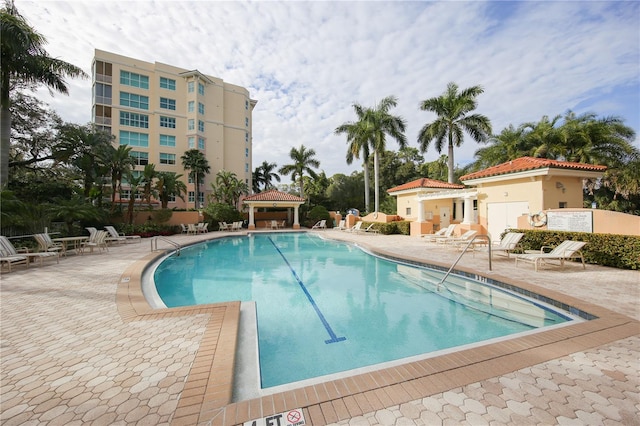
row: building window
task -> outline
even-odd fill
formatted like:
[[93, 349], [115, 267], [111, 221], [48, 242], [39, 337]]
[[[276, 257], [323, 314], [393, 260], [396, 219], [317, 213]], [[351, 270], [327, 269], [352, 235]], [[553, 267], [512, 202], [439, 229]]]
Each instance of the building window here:
[[120, 105], [135, 108], [147, 110], [149, 109], [149, 104], [148, 97], [146, 96], [139, 95], [126, 92], [120, 92]]
[[201, 150], [205, 150], [205, 139], [201, 137], [198, 137], [198, 149]]
[[171, 110], [176, 110], [176, 100], [162, 97], [160, 99], [160, 108]]
[[249, 142], [249, 134], [247, 131], [245, 134], [245, 142]]
[[249, 121], [248, 117], [245, 117], [245, 124], [248, 128], [249, 125]]
[[195, 104], [195, 102], [193, 101], [189, 101], [188, 104], [188, 112], [194, 112]]
[[125, 126], [137, 127], [142, 128], [149, 128], [149, 120], [147, 115], [135, 113], [132, 113], [124, 111], [120, 111], [120, 125]]
[[559, 208], [567, 208], [567, 202], [559, 202]]
[[249, 149], [247, 148], [245, 148], [245, 157], [247, 157], [248, 159], [249, 155]]
[[149, 153], [145, 152], [135, 151], [131, 151], [130, 154], [131, 157], [134, 158], [135, 164], [143, 166], [148, 164], [149, 163], [148, 158]]
[[202, 83], [198, 83], [198, 92], [199, 94], [204, 96], [205, 92], [205, 87]]
[[205, 113], [205, 108], [204, 104], [199, 102], [198, 105], [198, 113], [202, 115], [206, 114]]
[[247, 163], [245, 163], [245, 173], [249, 172], [249, 164]]
[[112, 65], [113, 64], [101, 61], [95, 61], [95, 67], [96, 81], [99, 81], [108, 83], [112, 83]]
[[176, 164], [176, 154], [162, 153], [160, 153], [160, 164], [165, 164], [172, 165]]
[[205, 130], [205, 126], [204, 121], [200, 120], [198, 120], [198, 131], [200, 132], [204, 132]]
[[135, 132], [125, 131], [121, 130], [119, 135], [120, 145], [126, 145], [144, 147], [148, 147], [148, 134]]
[[192, 131], [193, 130], [195, 129], [195, 120], [193, 119], [188, 119], [188, 130]]
[[112, 86], [110, 85], [100, 83], [96, 83], [94, 87], [94, 93], [95, 103], [103, 104], [107, 105], [111, 105], [112, 101]]
[[194, 91], [194, 83], [193, 81], [189, 81], [188, 84], [188, 91], [189, 93], [193, 93]]
[[249, 101], [247, 100], [245, 100], [245, 109], [248, 110], [249, 108]]
[[176, 145], [176, 137], [172, 135], [167, 135], [161, 134], [159, 138], [159, 142], [160, 146], [175, 147]]
[[407, 207], [406, 210], [406, 216], [411, 216], [411, 207]]
[[176, 128], [176, 119], [172, 117], [168, 117], [162, 116], [160, 118], [160, 127], [171, 128]]
[[188, 148], [190, 149], [194, 149], [195, 147], [195, 138], [194, 136], [190, 136], [189, 138], [188, 136]]
[[110, 106], [98, 105], [94, 105], [93, 110], [93, 116], [95, 124], [104, 125], [112, 125], [112, 109]]
[[169, 203], [175, 203], [176, 201], [176, 196], [174, 195], [169, 195], [167, 198]]
[[176, 82], [175, 80], [163, 77], [160, 77], [160, 88], [162, 88], [170, 90], [176, 90]]
[[147, 76], [120, 70], [120, 84], [140, 88], [145, 89], [149, 89], [149, 80], [148, 76]]
[[[194, 183], [193, 177], [190, 173], [188, 176], [188, 183], [190, 184]], [[202, 185], [204, 184], [204, 176], [202, 176], [201, 175], [199, 184]]]
[[195, 201], [195, 191], [188, 191], [188, 202], [190, 203], [194, 203]]

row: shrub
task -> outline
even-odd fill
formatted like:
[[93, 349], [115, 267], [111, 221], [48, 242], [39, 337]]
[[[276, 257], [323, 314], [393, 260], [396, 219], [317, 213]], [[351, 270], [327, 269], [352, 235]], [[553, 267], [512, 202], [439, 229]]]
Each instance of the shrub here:
[[218, 222], [225, 222], [229, 223], [243, 220], [244, 218], [242, 214], [235, 208], [225, 203], [210, 203], [205, 207], [204, 212], [205, 218], [213, 225], [213, 229], [218, 229]]
[[327, 228], [333, 228], [333, 222], [327, 209], [323, 206], [315, 206], [308, 212], [305, 221], [304, 226], [310, 228], [316, 223], [321, 220], [326, 220]]
[[410, 221], [395, 221], [386, 223], [373, 222], [363, 223], [362, 227], [365, 229], [372, 223], [374, 224], [373, 229], [378, 230], [381, 234], [388, 235], [397, 234], [406, 235], [410, 235]]
[[525, 234], [520, 242], [524, 250], [538, 250], [543, 246], [550, 246], [555, 247], [565, 240], [583, 241], [587, 243], [582, 250], [585, 262], [618, 268], [636, 270], [640, 269], [640, 237], [628, 235], [602, 234], [575, 232], [536, 230], [513, 230]]
[[152, 213], [152, 217], [155, 222], [159, 223], [163, 223], [168, 221], [172, 216], [173, 212], [172, 210], [167, 208], [168, 209], [164, 209], [154, 210]]

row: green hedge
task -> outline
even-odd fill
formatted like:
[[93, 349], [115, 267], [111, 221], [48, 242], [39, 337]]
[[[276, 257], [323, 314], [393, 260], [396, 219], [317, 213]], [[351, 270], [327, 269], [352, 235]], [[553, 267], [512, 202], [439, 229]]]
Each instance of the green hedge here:
[[565, 240], [571, 240], [582, 241], [587, 243], [582, 250], [585, 262], [618, 268], [636, 270], [640, 269], [640, 236], [605, 234], [600, 234], [576, 232], [527, 230], [511, 230], [515, 232], [521, 232], [525, 234], [521, 240], [522, 250], [537, 250], [544, 246], [550, 246], [555, 247]]
[[375, 222], [363, 222], [362, 229], [366, 229], [369, 225], [374, 224], [373, 229], [377, 230], [382, 234], [386, 235], [399, 234], [406, 235], [410, 235], [410, 221], [396, 221], [394, 222], [383, 223]]

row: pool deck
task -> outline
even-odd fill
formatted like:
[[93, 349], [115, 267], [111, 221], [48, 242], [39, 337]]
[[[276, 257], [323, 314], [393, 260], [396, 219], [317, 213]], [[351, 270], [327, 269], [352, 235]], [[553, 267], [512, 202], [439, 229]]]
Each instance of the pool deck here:
[[[152, 310], [141, 295], [139, 276], [146, 263], [160, 254], [151, 252], [149, 240], [110, 247], [108, 253], [73, 255], [27, 269], [21, 267], [0, 277], [0, 365], [1, 369], [0, 424], [7, 425], [137, 424], [142, 425], [233, 425], [302, 407], [308, 425], [569, 424], [640, 425], [640, 272], [571, 263], [564, 268], [544, 267], [537, 273], [529, 263], [516, 266], [514, 260], [497, 256], [489, 273], [487, 254], [465, 254], [459, 262], [459, 269], [476, 272], [553, 298], [598, 316], [595, 320], [316, 384], [246, 401], [231, 402], [233, 372], [240, 311], [239, 302], [186, 308]], [[355, 242], [370, 249], [402, 258], [449, 266], [459, 253], [414, 237], [359, 234], [328, 230], [315, 232], [332, 238]], [[177, 235], [169, 238], [183, 245], [229, 234], [217, 232], [195, 236]], [[169, 245], [160, 241], [159, 247], [169, 249]]]

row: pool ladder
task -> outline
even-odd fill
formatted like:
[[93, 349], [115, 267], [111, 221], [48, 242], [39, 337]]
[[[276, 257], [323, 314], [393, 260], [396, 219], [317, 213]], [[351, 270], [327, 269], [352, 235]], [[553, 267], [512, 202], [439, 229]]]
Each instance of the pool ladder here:
[[158, 241], [159, 239], [164, 241], [170, 244], [176, 248], [176, 255], [180, 257], [180, 250], [181, 246], [177, 243], [165, 237], [161, 236], [156, 236], [151, 239], [151, 251], [157, 251], [158, 249]]
[[487, 235], [476, 235], [469, 241], [460, 254], [451, 266], [444, 276], [437, 285], [437, 291], [440, 291], [440, 286], [444, 284], [444, 282], [451, 272], [468, 249], [477, 239], [484, 239], [487, 241], [488, 245], [489, 269], [491, 272], [492, 268], [492, 263], [491, 242], [491, 238]]

